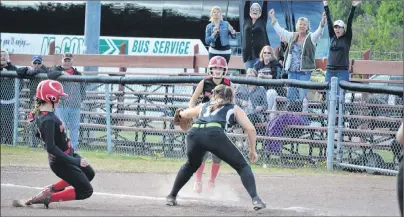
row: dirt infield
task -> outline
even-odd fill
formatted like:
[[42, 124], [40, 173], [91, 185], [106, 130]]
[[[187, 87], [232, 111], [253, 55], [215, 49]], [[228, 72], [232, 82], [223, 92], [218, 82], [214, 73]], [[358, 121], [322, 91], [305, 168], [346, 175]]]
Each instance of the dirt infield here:
[[230, 216], [303, 216], [336, 215], [367, 216], [399, 216], [395, 188], [395, 177], [372, 176], [362, 175], [304, 175], [295, 176], [286, 174], [280, 175], [256, 176], [259, 195], [267, 202], [268, 208], [257, 212], [253, 210], [249, 198], [236, 174], [220, 174], [217, 181], [217, 187], [215, 193], [211, 195], [204, 194], [196, 195], [191, 191], [192, 181], [180, 192], [179, 207], [168, 207], [164, 205], [164, 198], [170, 190], [175, 174], [125, 173], [98, 171], [93, 182], [95, 192], [91, 198], [83, 201], [75, 201], [60, 203], [52, 203], [48, 210], [39, 205], [30, 207], [16, 208], [11, 206], [12, 199], [25, 198], [34, 194], [44, 186], [55, 182], [57, 179], [48, 168], [32, 168], [17, 166], [1, 166], [1, 216], [21, 216], [25, 215], [44, 216], [66, 215], [73, 216], [131, 216], [135, 215], [174, 216]]

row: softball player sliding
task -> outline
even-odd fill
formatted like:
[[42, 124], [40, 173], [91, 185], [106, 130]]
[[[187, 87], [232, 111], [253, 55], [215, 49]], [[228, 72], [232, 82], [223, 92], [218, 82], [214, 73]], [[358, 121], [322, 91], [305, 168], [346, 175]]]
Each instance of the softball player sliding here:
[[50, 203], [55, 202], [78, 200], [83, 200], [88, 198], [93, 194], [93, 189], [90, 181], [95, 177], [95, 172], [86, 160], [76, 153], [71, 146], [70, 141], [66, 134], [61, 120], [56, 115], [54, 111], [59, 102], [61, 97], [68, 95], [64, 93], [62, 83], [52, 80], [44, 80], [38, 84], [36, 92], [36, 104], [34, 110], [30, 115], [30, 119], [37, 122], [38, 129], [37, 136], [45, 142], [45, 146], [49, 156], [50, 168], [61, 180], [54, 184], [44, 188], [42, 192], [25, 201], [19, 200], [13, 201], [13, 205], [18, 207], [21, 206], [36, 204], [43, 204], [47, 209]]

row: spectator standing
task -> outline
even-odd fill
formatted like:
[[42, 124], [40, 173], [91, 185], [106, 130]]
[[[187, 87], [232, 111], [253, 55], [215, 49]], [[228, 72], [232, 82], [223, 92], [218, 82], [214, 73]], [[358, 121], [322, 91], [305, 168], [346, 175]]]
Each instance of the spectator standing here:
[[[78, 143], [80, 123], [80, 110], [82, 101], [85, 97], [86, 88], [84, 83], [74, 82], [62, 82], [65, 91], [69, 96], [65, 99], [61, 100], [56, 110], [58, 116], [61, 118], [65, 125], [65, 127], [69, 129], [69, 135], [74, 150], [78, 150]], [[73, 75], [80, 76], [82, 75], [76, 68], [72, 67], [74, 61], [72, 53], [64, 53], [62, 60], [62, 65], [57, 66], [52, 70], [48, 71], [48, 78], [55, 80], [61, 75]]]
[[287, 42], [284, 38], [280, 37], [280, 41], [281, 41], [280, 45], [276, 47], [274, 53], [277, 58], [279, 62], [279, 63], [283, 65], [284, 59], [285, 59], [284, 56], [285, 53], [287, 48]]
[[246, 1], [244, 7], [244, 19], [242, 41], [242, 53], [244, 65], [246, 70], [253, 67], [255, 63], [259, 60], [259, 54], [262, 49], [265, 45], [270, 45], [269, 38], [268, 40], [266, 25], [267, 27], [267, 16], [266, 11], [268, 2], [264, 0], [263, 7], [265, 11], [263, 14], [263, 10], [258, 3], [254, 3], [250, 6], [251, 1]]
[[215, 6], [211, 8], [210, 17], [210, 23], [206, 26], [205, 35], [205, 42], [209, 47], [209, 60], [214, 56], [221, 56], [225, 58], [228, 64], [231, 56], [231, 48], [229, 42], [229, 36], [236, 38], [236, 32], [229, 22], [223, 20], [223, 16], [220, 7]]
[[[272, 25], [278, 35], [286, 40], [288, 45], [285, 53], [284, 68], [288, 73], [288, 79], [293, 79], [305, 81], [310, 81], [311, 72], [316, 69], [315, 56], [317, 42], [318, 42], [322, 35], [324, 30], [326, 16], [324, 12], [319, 26], [315, 32], [311, 33], [310, 30], [310, 24], [308, 19], [304, 17], [298, 18], [296, 26], [297, 32], [290, 32], [280, 27], [280, 26], [275, 17], [275, 12], [272, 8], [269, 12], [269, 16], [272, 21]], [[295, 99], [303, 100], [304, 97], [307, 97], [307, 89], [297, 88], [288, 88], [287, 97], [292, 100], [297, 100]]]
[[[349, 81], [350, 74], [349, 69], [349, 53], [351, 45], [352, 39], [352, 25], [355, 8], [363, 1], [361, 0], [353, 0], [350, 12], [348, 17], [348, 21], [346, 25], [342, 20], [337, 20], [333, 23], [332, 19], [328, 5], [328, 0], [323, 1], [326, 14], [330, 40], [331, 43], [328, 58], [327, 65], [327, 69], [325, 79], [326, 82], [330, 82], [332, 77], [337, 77], [339, 82], [341, 80], [345, 81]], [[338, 92], [339, 94], [339, 87]]]
[[[0, 114], [2, 115], [0, 119], [0, 144], [6, 144], [10, 145], [13, 143], [14, 117], [14, 103], [16, 102], [15, 93], [15, 78], [10, 78], [5, 77], [0, 79]], [[15, 71], [17, 70], [17, 67], [12, 64], [8, 52], [5, 50], [1, 50], [1, 58], [0, 56], [1, 63], [0, 68], [0, 72]]]
[[[25, 78], [29, 79], [28, 87], [29, 89], [29, 103], [32, 107], [36, 102], [35, 95], [37, 87], [40, 81], [41, 80], [37, 78], [33, 78], [38, 74], [46, 74], [48, 73], [48, 69], [44, 64], [43, 66], [43, 61], [42, 56], [37, 56], [37, 55], [32, 57], [31, 66], [24, 67], [20, 68], [17, 69], [17, 74], [18, 74], [20, 78]], [[36, 137], [37, 129], [38, 128], [35, 121], [32, 121], [30, 125], [31, 131], [31, 147], [36, 148], [41, 143], [40, 138]]]

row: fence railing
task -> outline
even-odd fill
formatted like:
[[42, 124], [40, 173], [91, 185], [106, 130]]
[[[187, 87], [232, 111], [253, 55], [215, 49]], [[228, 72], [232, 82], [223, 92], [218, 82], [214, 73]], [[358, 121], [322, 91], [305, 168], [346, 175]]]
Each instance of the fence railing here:
[[[331, 83], [322, 83], [291, 80], [270, 80], [240, 77], [231, 77], [232, 82], [236, 85], [236, 104], [245, 110], [258, 131], [257, 148], [260, 155], [260, 163], [270, 166], [291, 167], [327, 167], [330, 171], [335, 167], [339, 169], [353, 169], [392, 174], [397, 174], [396, 160], [401, 148], [391, 141], [403, 117], [403, 89], [399, 87], [373, 87], [369, 85], [340, 82], [340, 90], [335, 77]], [[68, 97], [61, 102], [56, 112], [65, 124], [74, 147], [79, 150], [102, 151], [118, 154], [185, 159], [185, 133], [173, 125], [173, 116], [176, 108], [186, 108], [189, 100], [198, 82], [204, 78], [203, 76], [164, 76], [136, 77], [108, 76], [62, 76], [58, 78], [63, 84]], [[27, 116], [33, 107], [36, 85], [43, 79], [47, 79], [46, 75], [38, 75], [33, 78], [25, 79], [18, 78], [16, 72], [2, 72], [0, 76], [1, 108], [1, 144], [38, 148], [44, 145], [35, 136], [35, 124], [28, 121]], [[235, 126], [228, 135], [244, 154], [247, 154], [247, 138], [239, 126]], [[307, 98], [290, 93], [306, 93]]]

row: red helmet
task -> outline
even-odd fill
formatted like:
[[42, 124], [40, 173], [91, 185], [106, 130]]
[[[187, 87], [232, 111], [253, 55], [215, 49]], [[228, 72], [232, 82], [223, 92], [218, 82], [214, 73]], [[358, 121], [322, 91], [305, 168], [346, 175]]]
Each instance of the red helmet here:
[[[223, 77], [226, 73], [227, 69], [227, 62], [225, 58], [221, 56], [215, 56], [210, 59], [208, 67], [209, 69], [209, 73], [215, 78], [219, 78]], [[223, 71], [220, 76], [216, 76], [212, 74], [211, 68], [212, 68], [215, 67], [223, 68]]]
[[41, 99], [49, 103], [58, 103], [61, 96], [67, 96], [66, 92], [65, 94], [64, 92], [62, 84], [60, 82], [53, 80], [44, 80], [39, 83], [37, 87], [36, 94], [36, 98]]

